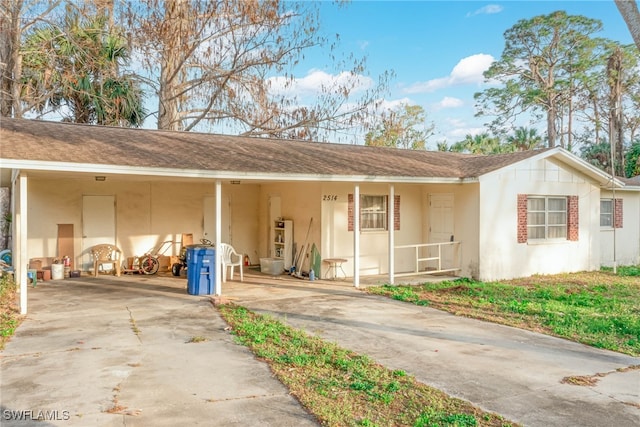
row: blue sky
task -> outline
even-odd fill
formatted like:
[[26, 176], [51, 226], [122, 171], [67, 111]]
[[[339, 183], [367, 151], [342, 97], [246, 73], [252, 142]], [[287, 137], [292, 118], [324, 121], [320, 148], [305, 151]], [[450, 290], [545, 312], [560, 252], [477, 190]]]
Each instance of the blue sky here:
[[[342, 50], [367, 56], [367, 70], [374, 79], [385, 70], [393, 70], [396, 75], [390, 86], [390, 92], [384, 100], [389, 106], [402, 102], [420, 105], [426, 110], [429, 121], [435, 122], [436, 134], [429, 142], [428, 148], [434, 149], [437, 141], [445, 140], [450, 144], [464, 138], [465, 134], [478, 134], [488, 118], [475, 118], [473, 94], [483, 89], [482, 73], [494, 59], [500, 58], [504, 45], [503, 33], [519, 20], [563, 10], [572, 15], [581, 15], [602, 20], [604, 31], [598, 35], [627, 44], [632, 43], [631, 36], [613, 1], [506, 1], [496, 2], [474, 1], [360, 1], [356, 0], [344, 7], [340, 7], [329, 1], [321, 3], [321, 30], [329, 34], [340, 34]], [[313, 74], [322, 71], [327, 75], [336, 75], [339, 71], [324, 68], [328, 63], [321, 53], [307, 55], [305, 61], [296, 70], [296, 77], [310, 81]]]

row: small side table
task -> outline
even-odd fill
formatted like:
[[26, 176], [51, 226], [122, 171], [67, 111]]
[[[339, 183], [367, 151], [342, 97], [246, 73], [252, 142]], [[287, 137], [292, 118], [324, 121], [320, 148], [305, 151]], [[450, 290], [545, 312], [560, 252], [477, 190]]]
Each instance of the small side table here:
[[347, 259], [339, 258], [327, 258], [322, 260], [323, 262], [329, 264], [325, 273], [325, 278], [332, 269], [333, 271], [332, 280], [336, 279], [338, 274], [338, 270], [342, 272], [342, 276], [343, 274], [344, 278], [348, 277], [342, 267], [343, 263], [348, 261]]

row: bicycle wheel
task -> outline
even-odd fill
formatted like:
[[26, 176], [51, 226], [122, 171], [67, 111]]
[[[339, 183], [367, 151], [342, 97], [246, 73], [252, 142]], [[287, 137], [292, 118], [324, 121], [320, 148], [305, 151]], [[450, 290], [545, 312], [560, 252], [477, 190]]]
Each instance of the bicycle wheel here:
[[140, 266], [144, 274], [151, 275], [156, 274], [159, 268], [159, 263], [158, 259], [152, 256], [144, 256], [140, 262]]

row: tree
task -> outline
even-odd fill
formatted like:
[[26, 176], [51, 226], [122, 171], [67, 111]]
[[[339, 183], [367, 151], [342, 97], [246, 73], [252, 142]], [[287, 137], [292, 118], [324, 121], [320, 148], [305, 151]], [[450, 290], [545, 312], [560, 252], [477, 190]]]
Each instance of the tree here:
[[21, 46], [22, 34], [37, 23], [59, 5], [60, 1], [18, 0], [0, 0], [0, 117], [21, 117], [23, 112], [20, 97], [20, 82], [22, 75], [22, 57], [20, 52]]
[[586, 58], [593, 47], [589, 36], [602, 28], [600, 21], [580, 16], [570, 16], [561, 10], [547, 15], [538, 16], [528, 20], [521, 20], [505, 32], [505, 46], [500, 59], [494, 62], [484, 74], [486, 81], [500, 81], [504, 86], [489, 88], [475, 96], [479, 107], [478, 115], [497, 115], [492, 126], [498, 129], [513, 120], [522, 112], [542, 113], [546, 116], [548, 146], [555, 146], [558, 134], [556, 126], [564, 103], [568, 98], [567, 93], [571, 85], [568, 73], [569, 68], [573, 74], [581, 72], [589, 63], [575, 63], [575, 58]]
[[450, 151], [457, 152], [464, 152], [472, 154], [482, 154], [484, 155], [505, 153], [514, 151], [514, 147], [509, 144], [502, 144], [499, 138], [495, 136], [491, 136], [487, 133], [483, 133], [473, 136], [469, 134], [461, 141], [455, 143], [450, 147]]
[[515, 151], [523, 151], [541, 148], [543, 144], [542, 137], [537, 133], [537, 129], [533, 128], [519, 127], [514, 130], [514, 134], [507, 137], [508, 144], [512, 145]]
[[604, 141], [594, 142], [588, 141], [580, 147], [581, 157], [589, 163], [609, 173], [612, 173], [611, 162], [611, 148], [608, 141], [602, 140]]
[[23, 72], [22, 99], [28, 103], [32, 103], [40, 114], [56, 111], [64, 115], [66, 120], [78, 123], [94, 123], [106, 125], [140, 126], [144, 119], [142, 93], [134, 76], [120, 73], [120, 66], [129, 59], [125, 39], [114, 26], [109, 30], [108, 17], [101, 13], [86, 17], [69, 4], [60, 25], [49, 25], [38, 28], [27, 35], [23, 49]]
[[614, 0], [616, 5], [626, 24], [638, 49], [640, 50], [640, 13], [637, 2], [633, 0]]
[[327, 58], [336, 59], [333, 50], [337, 44], [329, 45], [328, 40], [320, 36], [317, 4], [309, 2], [294, 2], [246, 0], [195, 1], [179, 0], [144, 0], [130, 4], [126, 13], [135, 46], [141, 52], [148, 82], [158, 96], [158, 128], [180, 130], [214, 128], [246, 135], [319, 139], [322, 132], [337, 132], [360, 124], [386, 85], [387, 74], [383, 75], [378, 84], [363, 90], [364, 59], [348, 58], [340, 65], [351, 70], [324, 84], [312, 99], [298, 99], [289, 94], [297, 83], [291, 71], [308, 49], [327, 48]]
[[627, 150], [625, 161], [625, 177], [629, 178], [637, 176], [640, 176], [640, 140], [633, 143], [628, 151]]
[[373, 129], [368, 132], [365, 137], [365, 145], [370, 146], [379, 146], [418, 150], [424, 150], [426, 147], [426, 142], [429, 137], [433, 135], [434, 128], [434, 124], [426, 125], [426, 118], [424, 109], [421, 106], [405, 104], [397, 108], [382, 114]]

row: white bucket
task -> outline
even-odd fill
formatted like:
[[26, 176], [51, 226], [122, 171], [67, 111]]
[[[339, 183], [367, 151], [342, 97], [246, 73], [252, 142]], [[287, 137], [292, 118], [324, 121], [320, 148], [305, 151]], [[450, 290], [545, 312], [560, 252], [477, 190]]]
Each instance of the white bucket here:
[[51, 274], [52, 280], [60, 280], [64, 278], [64, 264], [52, 264], [51, 267]]

